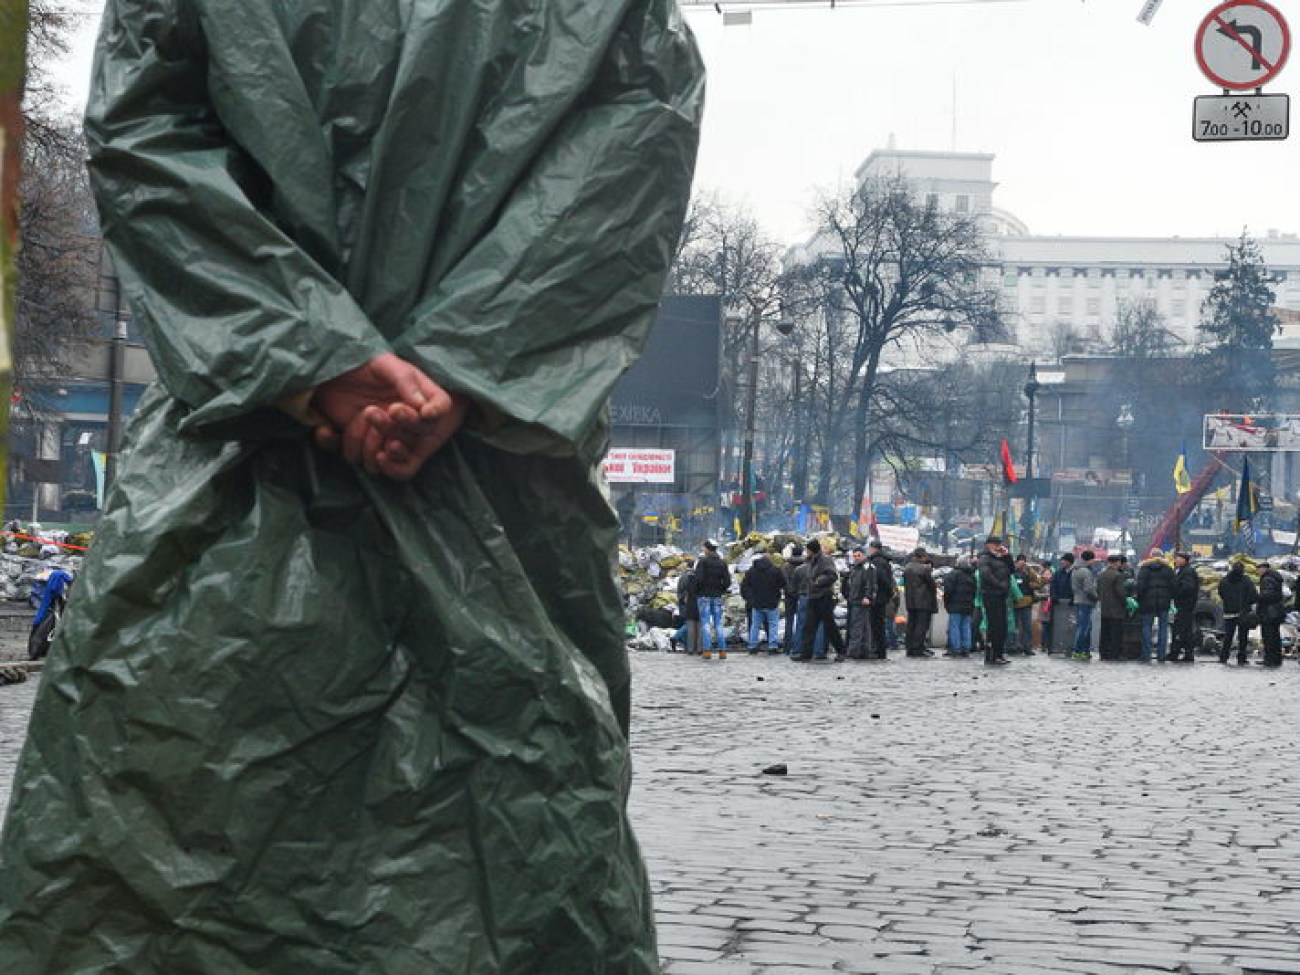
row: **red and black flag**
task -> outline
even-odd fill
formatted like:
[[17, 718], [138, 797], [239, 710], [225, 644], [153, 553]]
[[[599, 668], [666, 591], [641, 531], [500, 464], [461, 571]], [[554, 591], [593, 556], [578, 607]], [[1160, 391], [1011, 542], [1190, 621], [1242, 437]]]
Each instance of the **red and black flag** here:
[[1001, 441], [1000, 453], [1004, 479], [1007, 484], [1016, 483], [1017, 477], [1008, 442], [1004, 437]]

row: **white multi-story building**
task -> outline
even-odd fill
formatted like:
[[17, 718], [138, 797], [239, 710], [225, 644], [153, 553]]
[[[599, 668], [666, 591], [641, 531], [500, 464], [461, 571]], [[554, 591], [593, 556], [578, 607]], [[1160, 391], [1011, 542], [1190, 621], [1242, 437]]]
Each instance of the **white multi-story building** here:
[[[1214, 284], [1214, 271], [1226, 266], [1226, 245], [1237, 242], [1230, 238], [1036, 236], [1013, 215], [994, 207], [993, 154], [980, 153], [916, 151], [890, 149], [873, 151], [855, 173], [860, 182], [874, 177], [901, 176], [914, 185], [917, 195], [947, 211], [977, 215], [986, 226], [995, 263], [986, 282], [1000, 288], [1005, 325], [1026, 357], [1053, 358], [1070, 351], [1095, 351], [1106, 346], [1123, 304], [1151, 303], [1169, 329], [1183, 344], [1194, 344], [1201, 304]], [[1267, 266], [1274, 274], [1278, 308], [1300, 311], [1300, 237], [1270, 231], [1259, 243]], [[1300, 324], [1285, 320], [1282, 339], [1300, 338]], [[816, 253], [815, 241], [803, 253]]]

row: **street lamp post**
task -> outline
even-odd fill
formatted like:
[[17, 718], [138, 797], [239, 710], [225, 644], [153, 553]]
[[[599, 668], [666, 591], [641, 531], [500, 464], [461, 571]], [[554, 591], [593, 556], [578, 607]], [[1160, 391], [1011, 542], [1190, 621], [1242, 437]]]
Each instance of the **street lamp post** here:
[[749, 355], [746, 418], [742, 457], [742, 537], [753, 531], [755, 526], [753, 479], [753, 451], [756, 420], [756, 395], [758, 379], [759, 351], [759, 335], [760, 321], [756, 316], [752, 325]]
[[1036, 501], [1034, 481], [1035, 473], [1035, 447], [1036, 397], [1041, 385], [1038, 380], [1035, 363], [1031, 362], [1027, 379], [1023, 391], [1029, 402], [1027, 434], [1026, 469], [1026, 479], [1028, 487], [1028, 496], [1025, 501], [1027, 546], [1032, 550], [1034, 546], [1037, 528], [1035, 523]]
[[1124, 467], [1128, 474], [1128, 479], [1125, 483], [1124, 500], [1124, 512], [1121, 527], [1121, 554], [1127, 554], [1129, 532], [1128, 527], [1131, 514], [1129, 509], [1132, 489], [1132, 472], [1129, 451], [1129, 434], [1135, 422], [1129, 403], [1125, 403], [1120, 405], [1120, 410], [1115, 422], [1121, 436], [1122, 460]]
[[1036, 396], [1041, 386], [1037, 377], [1036, 364], [1031, 362], [1028, 377], [1023, 389], [1029, 403], [1027, 442], [1026, 479], [1031, 481], [1034, 477], [1035, 437], [1036, 405]]

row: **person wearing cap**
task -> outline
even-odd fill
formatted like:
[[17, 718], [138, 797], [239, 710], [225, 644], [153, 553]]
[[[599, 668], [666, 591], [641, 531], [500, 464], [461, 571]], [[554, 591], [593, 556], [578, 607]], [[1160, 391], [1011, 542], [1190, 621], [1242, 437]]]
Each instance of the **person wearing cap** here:
[[875, 569], [876, 595], [870, 608], [871, 651], [876, 659], [887, 659], [887, 652], [891, 645], [889, 622], [890, 604], [897, 594], [897, 588], [893, 572], [893, 565], [884, 552], [882, 543], [878, 540], [872, 540], [868, 546], [868, 560]]
[[938, 607], [937, 585], [932, 573], [932, 566], [925, 548], [918, 548], [913, 551], [911, 559], [904, 568], [903, 575], [904, 600], [907, 613], [907, 625], [905, 643], [907, 657], [929, 657], [935, 655], [927, 647], [930, 622]]
[[806, 661], [813, 659], [815, 636], [819, 626], [834, 649], [837, 660], [845, 656], [845, 644], [834, 619], [834, 587], [838, 577], [838, 572], [832, 559], [822, 552], [821, 543], [816, 539], [811, 539], [806, 546], [809, 556], [806, 566], [808, 577], [808, 591], [807, 614], [803, 624], [800, 654], [791, 656], [791, 660]]
[[803, 545], [795, 544], [781, 568], [785, 583], [783, 595], [784, 613], [783, 651], [788, 655], [797, 650], [794, 642], [796, 631], [796, 621], [799, 605], [799, 595], [795, 579], [795, 573], [805, 562]]
[[1073, 600], [1077, 616], [1076, 632], [1072, 656], [1077, 659], [1091, 659], [1092, 655], [1091, 648], [1093, 615], [1098, 599], [1097, 577], [1092, 569], [1096, 554], [1091, 550], [1084, 550], [1080, 555], [1079, 562], [1070, 573]]
[[1067, 652], [1070, 638], [1070, 617], [1073, 603], [1071, 578], [1070, 574], [1074, 566], [1075, 558], [1071, 552], [1065, 552], [1059, 558], [1057, 567], [1051, 576], [1049, 584], [1049, 597], [1051, 608], [1047, 618], [1048, 629], [1044, 636], [1044, 645], [1049, 653], [1058, 650], [1063, 653]]
[[726, 659], [726, 640], [724, 628], [722, 597], [729, 591], [731, 584], [730, 570], [718, 554], [716, 543], [708, 539], [703, 545], [703, 550], [696, 566], [698, 581], [698, 601], [702, 632], [707, 627], [707, 642], [703, 643], [701, 657], [708, 660], [711, 656], [711, 649], [716, 647], [719, 659]]
[[984, 550], [979, 554], [977, 562], [977, 575], [980, 601], [986, 630], [985, 653], [985, 664], [1001, 666], [1009, 663], [1005, 655], [1008, 632], [1008, 602], [1014, 565], [1012, 558], [1001, 537], [991, 535], [986, 540]]
[[1263, 665], [1270, 668], [1280, 667], [1282, 663], [1282, 653], [1280, 627], [1286, 615], [1285, 600], [1285, 586], [1283, 577], [1273, 566], [1266, 564], [1260, 577], [1258, 589], [1257, 612], [1263, 648]]
[[1172, 627], [1172, 635], [1168, 660], [1172, 662], [1194, 663], [1195, 650], [1195, 610], [1200, 592], [1200, 581], [1195, 569], [1190, 565], [1191, 555], [1184, 551], [1177, 551], [1174, 556], [1174, 576], [1171, 588], [1172, 603], [1175, 611]]
[[1122, 660], [1123, 626], [1128, 613], [1126, 586], [1126, 579], [1121, 569], [1120, 554], [1113, 553], [1107, 556], [1107, 565], [1097, 578], [1097, 587], [1101, 624], [1099, 655], [1102, 660]]

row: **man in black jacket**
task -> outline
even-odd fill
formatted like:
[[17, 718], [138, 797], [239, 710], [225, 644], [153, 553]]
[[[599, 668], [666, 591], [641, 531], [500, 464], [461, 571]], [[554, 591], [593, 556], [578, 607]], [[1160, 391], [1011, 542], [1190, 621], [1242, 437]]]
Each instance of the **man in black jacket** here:
[[1190, 554], [1181, 551], [1174, 554], [1174, 578], [1171, 588], [1172, 602], [1176, 612], [1172, 626], [1172, 641], [1168, 658], [1170, 662], [1180, 662], [1193, 663], [1195, 652], [1195, 610], [1200, 590], [1199, 578], [1194, 568], [1190, 567]]
[[776, 651], [779, 615], [778, 608], [785, 585], [785, 580], [781, 570], [776, 567], [766, 555], [760, 555], [742, 579], [741, 594], [751, 607], [751, 622], [748, 637], [748, 650], [750, 654], [758, 653], [759, 631], [766, 630], [765, 642], [769, 650]]
[[964, 556], [958, 559], [954, 568], [943, 581], [944, 604], [948, 614], [948, 644], [945, 656], [968, 657], [973, 647], [972, 620], [977, 589], [975, 570], [968, 558]]
[[868, 560], [875, 570], [876, 595], [870, 607], [870, 643], [871, 651], [877, 659], [887, 659], [888, 644], [886, 630], [888, 607], [896, 592], [892, 563], [884, 553], [882, 543], [874, 539], [868, 546]]
[[845, 656], [845, 645], [834, 619], [834, 588], [838, 575], [834, 562], [822, 552], [820, 542], [816, 539], [811, 539], [806, 546], [809, 556], [807, 567], [809, 589], [806, 618], [803, 627], [801, 652], [790, 659], [798, 661], [812, 660], [815, 634], [819, 625], [823, 626], [826, 639], [834, 649], [837, 659]]
[[1141, 661], [1148, 662], [1151, 658], [1151, 637], [1152, 623], [1156, 624], [1157, 634], [1157, 660], [1163, 662], [1166, 657], [1168, 645], [1168, 613], [1173, 597], [1174, 570], [1165, 560], [1163, 551], [1152, 549], [1148, 559], [1142, 562], [1136, 577], [1135, 592], [1142, 624]]
[[852, 552], [852, 565], [844, 588], [848, 611], [848, 627], [847, 654], [852, 659], [867, 659], [871, 654], [872, 647], [871, 638], [870, 616], [876, 593], [875, 568], [867, 559], [864, 549], [856, 546]]
[[1258, 598], [1258, 591], [1254, 582], [1245, 571], [1245, 563], [1239, 560], [1232, 563], [1227, 573], [1219, 582], [1218, 591], [1223, 610], [1224, 634], [1219, 654], [1219, 663], [1226, 664], [1231, 654], [1235, 633], [1237, 646], [1237, 662], [1240, 667], [1247, 664], [1249, 655], [1248, 642], [1249, 632], [1256, 623], [1250, 619]]
[[695, 571], [693, 561], [688, 559], [682, 567], [683, 571], [678, 581], [676, 593], [679, 613], [682, 625], [678, 632], [671, 640], [672, 651], [676, 651], [678, 641], [684, 642], [686, 653], [697, 655], [701, 652], [700, 631], [700, 614], [698, 602], [698, 577]]
[[990, 536], [986, 539], [985, 548], [979, 555], [977, 571], [982, 609], [987, 629], [985, 660], [986, 665], [1004, 665], [1010, 662], [1004, 656], [1008, 629], [1008, 601], [1011, 577], [1014, 570], [1014, 562], [1001, 538], [997, 536]]
[[1280, 573], [1270, 565], [1266, 567], [1260, 578], [1258, 589], [1257, 610], [1264, 654], [1263, 665], [1267, 667], [1280, 667], [1282, 663], [1282, 655], [1280, 627], [1286, 615], [1284, 581]]
[[704, 550], [696, 566], [698, 581], [698, 602], [700, 610], [702, 628], [707, 627], [709, 635], [708, 642], [703, 645], [701, 656], [705, 659], [711, 658], [710, 649], [716, 645], [719, 659], [726, 659], [726, 647], [723, 617], [722, 596], [730, 590], [731, 575], [726, 563], [719, 557], [715, 542], [705, 541]]
[[799, 597], [794, 578], [796, 571], [804, 564], [803, 547], [799, 545], [793, 545], [790, 556], [781, 568], [784, 579], [784, 636], [782, 649], [788, 654], [795, 652], [794, 639]]
[[937, 588], [928, 554], [924, 548], [917, 548], [903, 571], [904, 598], [907, 612], [906, 655], [910, 657], [929, 657], [935, 655], [928, 648], [928, 634], [931, 620], [938, 607]]

